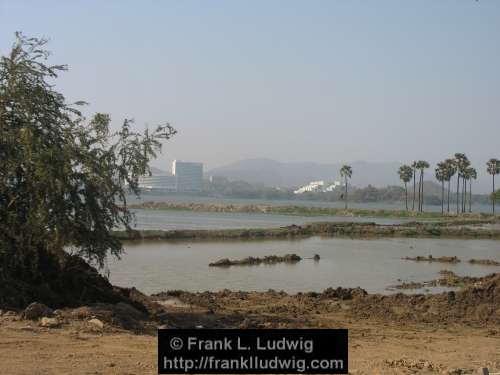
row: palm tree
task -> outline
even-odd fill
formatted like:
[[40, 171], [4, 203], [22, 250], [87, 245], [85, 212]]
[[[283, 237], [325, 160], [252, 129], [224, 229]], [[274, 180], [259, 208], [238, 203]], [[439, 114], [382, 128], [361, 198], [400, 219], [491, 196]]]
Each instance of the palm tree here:
[[407, 184], [411, 179], [413, 176], [413, 170], [411, 166], [406, 165], [402, 165], [399, 169], [398, 172], [400, 179], [404, 182], [405, 190], [405, 199], [406, 211], [408, 211], [408, 193]]
[[435, 176], [438, 181], [441, 182], [442, 192], [441, 198], [442, 214], [444, 214], [444, 182], [447, 181], [447, 166], [445, 162], [441, 162], [437, 164], [437, 168], [435, 170]]
[[450, 210], [450, 191], [451, 191], [450, 187], [450, 183], [452, 178], [455, 174], [457, 170], [455, 160], [453, 159], [446, 159], [444, 162], [446, 166], [446, 181], [448, 182], [447, 197], [447, 211], [449, 214]]
[[471, 208], [472, 196], [472, 180], [475, 179], [473, 180], [477, 179], [477, 172], [475, 168], [471, 167], [469, 167], [466, 172], [467, 172], [467, 174], [469, 182], [469, 212], [472, 212]]
[[341, 177], [343, 177], [345, 181], [345, 208], [346, 210], [348, 208], [347, 204], [348, 200], [348, 191], [347, 182], [348, 178], [350, 179], [352, 175], [352, 170], [351, 166], [347, 165], [343, 165], [341, 169], [340, 168], [340, 173]]
[[[470, 163], [466, 155], [462, 153], [455, 153], [455, 161], [457, 169], [457, 215], [459, 214], [460, 210], [459, 210], [460, 188], [460, 184], [461, 178], [463, 182], [464, 180], [464, 176], [465, 170], [469, 167]], [[463, 203], [464, 197], [462, 193], [462, 195], [462, 206], [463, 208]]]
[[423, 197], [424, 189], [423, 185], [424, 175], [424, 171], [425, 169], [430, 167], [429, 163], [426, 161], [421, 160], [416, 163], [416, 168], [419, 169], [420, 173], [419, 186], [419, 205], [418, 210], [419, 212], [423, 212]]
[[412, 211], [414, 211], [415, 205], [416, 187], [416, 174], [417, 162], [415, 161], [413, 161], [411, 165], [411, 166], [413, 169], [413, 196]]
[[[499, 174], [500, 172], [500, 160], [491, 158], [487, 163], [487, 171], [492, 177], [493, 182], [492, 193], [493, 195], [495, 192], [495, 175]], [[492, 206], [493, 214], [495, 214], [495, 198], [494, 200], [492, 196]]]

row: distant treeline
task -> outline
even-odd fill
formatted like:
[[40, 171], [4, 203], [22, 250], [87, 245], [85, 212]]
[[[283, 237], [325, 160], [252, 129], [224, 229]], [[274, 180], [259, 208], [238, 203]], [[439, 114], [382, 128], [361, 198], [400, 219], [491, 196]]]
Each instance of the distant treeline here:
[[[294, 188], [280, 188], [270, 187], [259, 184], [253, 184], [243, 181], [230, 181], [224, 180], [215, 182], [205, 181], [202, 195], [209, 196], [274, 200], [303, 200], [326, 201], [343, 201], [343, 189], [340, 188], [330, 192], [308, 192], [301, 194], [294, 194]], [[397, 186], [390, 186], [379, 188], [370, 185], [362, 188], [350, 187], [349, 196], [349, 201], [354, 202], [403, 202], [405, 198], [405, 191], [403, 187]], [[428, 205], [441, 205], [441, 188], [438, 184], [431, 182], [425, 182], [426, 195], [423, 202]], [[472, 199], [473, 203], [479, 203], [490, 204], [490, 197], [486, 194], [473, 194]], [[456, 194], [452, 193], [450, 197], [456, 200]], [[409, 199], [412, 199], [412, 192], [409, 192]]]

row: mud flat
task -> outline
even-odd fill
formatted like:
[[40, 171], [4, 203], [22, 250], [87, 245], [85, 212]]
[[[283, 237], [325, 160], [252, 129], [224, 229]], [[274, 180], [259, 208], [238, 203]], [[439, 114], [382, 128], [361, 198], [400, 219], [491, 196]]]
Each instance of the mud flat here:
[[415, 212], [402, 210], [380, 209], [349, 209], [326, 207], [297, 206], [291, 205], [283, 206], [279, 206], [263, 204], [226, 204], [183, 202], [159, 202], [149, 201], [136, 204], [127, 205], [133, 209], [158, 210], [183, 210], [208, 212], [251, 213], [266, 213], [292, 215], [315, 216], [379, 217], [404, 218], [437, 219], [443, 219], [472, 223], [488, 223], [495, 222], [499, 219], [491, 214], [481, 213], [465, 213], [458, 215], [451, 213], [443, 215], [439, 212]]
[[255, 265], [266, 264], [289, 263], [296, 263], [302, 260], [302, 258], [295, 254], [287, 254], [283, 256], [272, 255], [261, 257], [248, 257], [243, 259], [237, 260], [231, 260], [227, 258], [221, 259], [215, 262], [209, 264], [210, 267], [219, 267], [242, 266]]
[[461, 276], [457, 275], [453, 272], [449, 270], [440, 270], [440, 276], [438, 279], [421, 282], [404, 282], [400, 284], [388, 287], [388, 290], [400, 289], [404, 290], [415, 289], [420, 289], [424, 288], [441, 286], [442, 287], [462, 288], [469, 287], [474, 287], [491, 279], [495, 279], [497, 274], [491, 274], [483, 277]]
[[406, 260], [407, 260], [419, 262], [428, 262], [449, 263], [458, 263], [462, 261], [455, 256], [453, 256], [433, 257], [432, 255], [428, 255], [427, 257], [423, 256], [409, 257], [405, 257], [401, 259]]
[[449, 222], [422, 223], [412, 222], [403, 224], [383, 225], [370, 222], [365, 223], [353, 222], [314, 222], [301, 225], [292, 225], [284, 227], [272, 228], [229, 229], [217, 230], [146, 230], [114, 231], [116, 238], [123, 240], [210, 240], [239, 239], [284, 238], [320, 236], [341, 237], [360, 237], [364, 238], [387, 237], [414, 237], [471, 238], [500, 239], [500, 229], [488, 229]]
[[[75, 308], [65, 308], [53, 311], [40, 309], [42, 315], [30, 315], [32, 319], [27, 319], [24, 311], [2, 311], [0, 315], [0, 360], [3, 372], [14, 375], [27, 373], [78, 374], [98, 373], [103, 374], [157, 374], [157, 328], [349, 328], [349, 371], [353, 374], [469, 374], [481, 367], [488, 367], [492, 373], [500, 371], [498, 352], [500, 337], [500, 274], [494, 274], [477, 280], [458, 291], [432, 295], [370, 294], [359, 288], [329, 288], [321, 292], [289, 294], [277, 291], [257, 292], [220, 291], [192, 293], [180, 291], [164, 292], [148, 297], [133, 289], [123, 291], [137, 307], [120, 302], [115, 304], [97, 304]], [[27, 361], [25, 353], [38, 353]], [[51, 320], [43, 319], [43, 314], [49, 314]], [[169, 303], [170, 299], [182, 303]]]
[[469, 262], [470, 264], [474, 264], [490, 266], [500, 266], [500, 262], [494, 260], [486, 259], [470, 259]]

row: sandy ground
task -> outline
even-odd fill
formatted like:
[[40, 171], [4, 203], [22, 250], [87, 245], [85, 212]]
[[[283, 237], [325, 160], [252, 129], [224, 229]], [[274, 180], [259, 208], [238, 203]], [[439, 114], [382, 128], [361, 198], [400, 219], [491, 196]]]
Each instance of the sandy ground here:
[[[350, 301], [343, 301], [338, 308], [327, 309], [323, 304], [316, 304], [317, 311], [306, 303], [299, 306], [288, 297], [266, 293], [245, 293], [243, 298], [236, 292], [218, 299], [215, 312], [203, 305], [206, 298], [200, 298], [200, 305], [179, 303], [176, 298], [164, 297], [162, 302], [167, 316], [167, 326], [180, 328], [201, 325], [205, 327], [324, 327], [349, 329], [349, 368], [351, 374], [463, 374], [472, 373], [483, 366], [500, 372], [500, 328], [496, 322], [476, 325], [467, 323], [439, 324], [354, 316], [350, 310], [352, 306]], [[154, 331], [144, 331], [137, 334], [106, 323], [103, 329], [93, 326], [85, 319], [73, 319], [68, 309], [59, 328], [42, 328], [37, 321], [22, 320], [19, 314], [7, 313], [0, 316], [0, 374], [157, 374], [157, 338]], [[281, 307], [272, 312], [270, 305]]]

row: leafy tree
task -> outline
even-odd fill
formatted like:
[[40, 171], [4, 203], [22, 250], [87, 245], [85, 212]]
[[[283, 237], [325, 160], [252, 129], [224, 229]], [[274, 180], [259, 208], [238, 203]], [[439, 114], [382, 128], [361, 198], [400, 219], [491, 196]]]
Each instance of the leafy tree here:
[[45, 64], [49, 53], [45, 50], [46, 41], [27, 37], [17, 32], [15, 42], [9, 55], [1, 57], [0, 64], [0, 283], [11, 275], [34, 283], [43, 281], [43, 259], [62, 259], [66, 255], [65, 248], [102, 268], [108, 253], [119, 257], [123, 246], [111, 233], [117, 226], [129, 228], [134, 218], [127, 206], [126, 195], [128, 191], [138, 194], [138, 177], [149, 172], [148, 162], [161, 150], [161, 139], [168, 139], [177, 132], [168, 124], [158, 126], [154, 131], [141, 134], [134, 131], [131, 120], [125, 120], [117, 132], [110, 131], [110, 117], [105, 114], [97, 114], [87, 121], [78, 109], [82, 102], [68, 104], [63, 95], [54, 89], [53, 80], [67, 67], [59, 65], [49, 66]]
[[400, 179], [404, 182], [405, 192], [405, 201], [406, 211], [408, 211], [408, 194], [407, 183], [412, 179], [413, 175], [413, 170], [411, 166], [406, 165], [402, 165], [399, 169], [398, 172]]
[[340, 174], [343, 179], [344, 177], [345, 183], [345, 209], [349, 208], [348, 207], [348, 179], [350, 179], [352, 175], [352, 170], [351, 166], [347, 165], [343, 165], [340, 170]]
[[442, 214], [444, 214], [444, 184], [446, 180], [447, 182], [447, 166], [445, 162], [439, 162], [435, 171], [435, 176], [438, 181], [441, 182], [442, 192], [441, 196], [441, 200]]
[[495, 213], [495, 201], [494, 197], [495, 193], [495, 175], [500, 174], [500, 160], [492, 158], [487, 163], [487, 171], [491, 176], [492, 174], [492, 209], [494, 215]]

